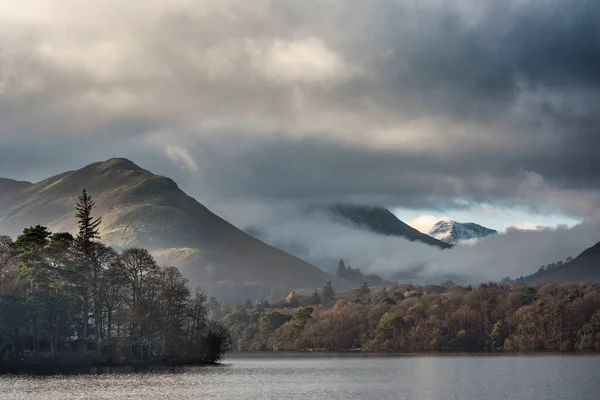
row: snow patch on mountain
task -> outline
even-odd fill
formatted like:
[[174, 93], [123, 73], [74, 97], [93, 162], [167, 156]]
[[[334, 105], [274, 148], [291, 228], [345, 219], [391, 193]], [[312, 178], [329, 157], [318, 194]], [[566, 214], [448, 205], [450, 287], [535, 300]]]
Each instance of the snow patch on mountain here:
[[435, 224], [429, 233], [429, 235], [445, 243], [466, 245], [473, 244], [478, 240], [486, 236], [493, 234], [497, 234], [497, 230], [490, 229], [474, 223], [462, 223], [451, 220], [440, 221]]

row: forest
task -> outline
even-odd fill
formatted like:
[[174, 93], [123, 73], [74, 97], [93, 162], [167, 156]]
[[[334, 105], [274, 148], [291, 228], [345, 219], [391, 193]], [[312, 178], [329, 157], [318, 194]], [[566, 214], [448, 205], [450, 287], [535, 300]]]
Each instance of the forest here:
[[560, 286], [550, 283], [534, 288], [518, 283], [497, 284], [493, 283], [462, 287], [449, 282], [439, 285], [418, 286], [397, 284], [382, 288], [370, 288], [366, 283], [359, 289], [337, 295], [330, 282], [321, 292], [315, 291], [310, 297], [292, 293], [283, 301], [273, 304], [264, 301], [252, 306], [229, 307], [215, 304], [212, 312], [231, 332], [233, 349], [237, 351], [346, 351], [401, 352], [472, 351], [600, 351], [600, 284], [579, 283]]
[[57, 366], [126, 365], [147, 363], [178, 364], [192, 364], [213, 363], [219, 360], [228, 348], [229, 338], [227, 330], [220, 323], [209, 320], [207, 298], [200, 289], [191, 290], [177, 268], [169, 266], [161, 268], [147, 250], [140, 248], [128, 248], [119, 253], [101, 242], [99, 228], [102, 217], [92, 217], [94, 202], [84, 190], [78, 199], [75, 216], [78, 222], [78, 231], [75, 237], [65, 232], [50, 232], [47, 227], [38, 225], [27, 228], [13, 241], [9, 236], [0, 236], [0, 372], [7, 372]]

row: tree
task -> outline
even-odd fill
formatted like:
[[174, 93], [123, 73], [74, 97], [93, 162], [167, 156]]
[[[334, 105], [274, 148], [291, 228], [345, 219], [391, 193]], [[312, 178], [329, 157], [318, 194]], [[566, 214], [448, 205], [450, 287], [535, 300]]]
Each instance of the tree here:
[[15, 258], [17, 254], [17, 249], [12, 239], [8, 236], [0, 236], [0, 290], [1, 290], [5, 279], [4, 276], [8, 273], [8, 269], [9, 265]]
[[99, 229], [102, 220], [102, 216], [94, 219], [92, 216], [92, 211], [95, 205], [95, 204], [90, 195], [89, 196], [84, 188], [82, 192], [79, 196], [76, 205], [76, 217], [78, 221], [78, 230], [77, 239], [80, 243], [82, 250], [85, 255], [89, 255], [91, 251], [92, 242], [100, 238]]
[[340, 259], [336, 272], [336, 276], [337, 276], [342, 279], [346, 277], [348, 271], [347, 270], [343, 259]]
[[71, 249], [75, 239], [69, 232], [60, 232], [58, 233], [53, 233], [50, 237], [47, 252], [50, 261], [56, 268], [66, 268], [68, 264], [71, 264], [72, 258]]
[[30, 329], [34, 356], [38, 354], [40, 340], [44, 339], [53, 342], [51, 335], [53, 331], [52, 325], [56, 322], [52, 316], [51, 300], [57, 280], [56, 271], [48, 262], [46, 255], [49, 242], [50, 233], [46, 227], [38, 225], [25, 229], [15, 242], [16, 246], [19, 251], [18, 259], [18, 276], [25, 284], [23, 295], [23, 300], [26, 306], [26, 312], [24, 316]]
[[363, 300], [366, 296], [368, 296], [371, 291], [367, 283], [368, 282], [364, 282], [358, 292], [358, 298], [359, 300]]
[[253, 308], [252, 307], [252, 302], [250, 298], [246, 298], [245, 302], [244, 303], [244, 308], [249, 309]]
[[24, 229], [23, 233], [17, 237], [15, 244], [16, 248], [22, 253], [38, 253], [48, 245], [51, 234], [47, 227], [38, 225]]
[[332, 302], [335, 298], [335, 293], [331, 281], [328, 281], [326, 285], [323, 290], [323, 299], [325, 303], [329, 303]]
[[89, 273], [91, 282], [91, 294], [93, 306], [93, 314], [95, 330], [96, 350], [98, 356], [101, 352], [102, 340], [102, 319], [103, 311], [110, 302], [109, 295], [111, 294], [110, 287], [115, 284], [113, 271], [120, 267], [120, 259], [118, 253], [110, 247], [100, 243], [93, 243], [92, 250], [92, 261]]
[[99, 229], [101, 222], [101, 217], [93, 218], [92, 213], [95, 203], [84, 188], [76, 204], [76, 216], [78, 223], [78, 232], [75, 241], [75, 250], [77, 261], [77, 274], [79, 278], [79, 288], [82, 298], [82, 343], [80, 351], [85, 352], [87, 348], [88, 333], [90, 312], [90, 296], [92, 291], [97, 293], [97, 284], [93, 272], [95, 260], [93, 259], [94, 243], [100, 238]]
[[292, 318], [291, 322], [294, 327], [302, 329], [305, 327], [307, 320], [311, 319], [312, 318], [313, 308], [309, 307], [302, 307], [295, 312]]
[[141, 248], [131, 248], [123, 251], [120, 257], [120, 265], [122, 266], [128, 293], [128, 295], [125, 300], [129, 306], [129, 314], [128, 327], [130, 337], [137, 343], [143, 340], [143, 337], [148, 327], [147, 322], [152, 320], [152, 314], [154, 310], [154, 302], [160, 290], [158, 279], [159, 268], [156, 262], [148, 250]]
[[311, 297], [311, 304], [316, 305], [317, 305], [321, 304], [321, 300], [318, 289], [315, 289], [312, 296]]
[[205, 350], [202, 358], [208, 362], [215, 362], [222, 358], [225, 352], [229, 350], [231, 343], [231, 339], [228, 330], [222, 325], [214, 321], [212, 321], [207, 324], [205, 337], [203, 338], [204, 346], [203, 346]]
[[499, 348], [503, 346], [504, 340], [506, 339], [505, 334], [505, 322], [501, 319], [494, 324], [492, 331], [489, 336], [491, 341], [490, 346], [495, 349], [495, 348]]
[[565, 259], [565, 263], [568, 263], [566, 264], [573, 262], [574, 258], [573, 260], [573, 257], [570, 256]]
[[160, 332], [160, 345], [163, 353], [167, 355], [174, 355], [181, 354], [185, 349], [185, 331], [188, 313], [188, 300], [190, 296], [190, 291], [187, 285], [187, 281], [181, 274], [177, 268], [172, 266], [163, 268], [160, 274], [160, 313], [161, 317]]
[[159, 268], [156, 262], [148, 250], [140, 248], [129, 248], [131, 249], [124, 250], [121, 255], [121, 262], [130, 287], [131, 299], [130, 298], [132, 308], [137, 307], [141, 300], [143, 293], [144, 285], [148, 283], [150, 277], [158, 272]]
[[220, 321], [221, 317], [222, 317], [221, 312], [221, 306], [215, 297], [210, 297], [208, 304], [210, 312], [209, 313], [212, 320]]

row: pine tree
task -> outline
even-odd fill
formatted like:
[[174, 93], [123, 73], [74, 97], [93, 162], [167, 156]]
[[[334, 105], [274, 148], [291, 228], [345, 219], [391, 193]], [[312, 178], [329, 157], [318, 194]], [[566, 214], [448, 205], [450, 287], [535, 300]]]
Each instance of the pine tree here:
[[328, 281], [326, 285], [323, 290], [323, 295], [324, 303], [328, 303], [332, 302], [335, 298], [335, 293], [331, 281]]
[[358, 295], [359, 300], [363, 300], [370, 292], [371, 291], [367, 283], [365, 281], [359, 290]]
[[321, 300], [318, 289], [315, 289], [313, 294], [311, 298], [311, 304], [317, 305], [321, 304]]
[[[82, 338], [83, 340], [81, 351], [85, 352], [87, 346], [88, 332], [88, 325], [90, 309], [90, 290], [95, 298], [97, 295], [97, 273], [93, 257], [95, 241], [100, 238], [99, 229], [101, 222], [101, 217], [93, 219], [92, 214], [92, 210], [96, 204], [83, 188], [76, 204], [76, 217], [78, 221], [78, 231], [75, 243], [75, 250], [79, 262], [78, 275], [79, 273], [83, 302], [82, 308], [83, 316], [82, 320], [83, 326]], [[98, 343], [100, 338], [96, 338]]]
[[340, 259], [336, 272], [336, 274], [339, 278], [343, 278], [342, 279], [346, 277], [348, 271], [347, 270], [343, 259]]
[[77, 239], [81, 247], [82, 252], [86, 257], [90, 257], [94, 240], [100, 239], [99, 228], [102, 218], [100, 217], [94, 219], [91, 214], [95, 204], [90, 195], [89, 196], [84, 188], [82, 192], [79, 196], [76, 206], [77, 213], [76, 216], [78, 220], [78, 230]]

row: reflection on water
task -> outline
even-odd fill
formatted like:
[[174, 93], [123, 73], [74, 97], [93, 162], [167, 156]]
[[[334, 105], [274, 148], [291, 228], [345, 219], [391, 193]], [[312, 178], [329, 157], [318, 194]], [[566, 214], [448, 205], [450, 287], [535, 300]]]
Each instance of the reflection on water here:
[[278, 399], [316, 399], [323, 400], [346, 399], [415, 399], [419, 400], [448, 399], [464, 400], [527, 399], [558, 399], [599, 400], [600, 356], [589, 355], [491, 356], [410, 356], [406, 357], [368, 356], [311, 355], [307, 356], [259, 356], [229, 357], [221, 366], [168, 369], [154, 371], [43, 377], [19, 376], [0, 376], [0, 400], [57, 399]]

